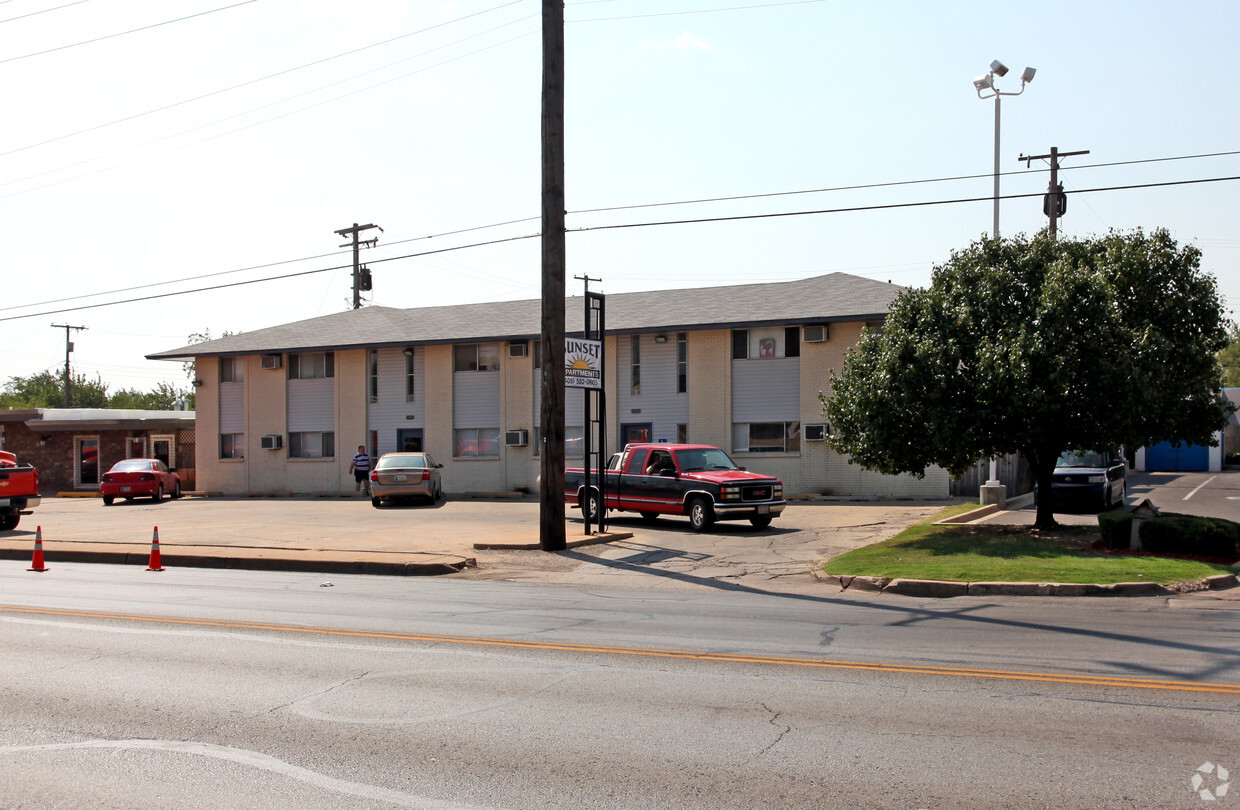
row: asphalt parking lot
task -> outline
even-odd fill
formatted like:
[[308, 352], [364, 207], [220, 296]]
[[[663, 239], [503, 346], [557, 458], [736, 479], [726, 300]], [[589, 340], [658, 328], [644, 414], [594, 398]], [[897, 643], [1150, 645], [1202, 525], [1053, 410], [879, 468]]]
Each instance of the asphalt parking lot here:
[[[701, 580], [729, 580], [767, 587], [783, 583], [813, 585], [810, 566], [835, 554], [885, 538], [945, 507], [950, 501], [844, 502], [793, 503], [767, 530], [754, 530], [747, 522], [717, 523], [709, 533], [693, 533], [686, 519], [665, 518], [650, 526], [635, 515], [614, 515], [609, 528], [631, 537], [553, 554], [537, 551], [474, 549], [474, 544], [539, 542], [539, 506], [536, 500], [446, 500], [436, 504], [374, 508], [362, 497], [319, 497], [270, 499], [199, 497], [156, 503], [141, 499], [105, 507], [98, 498], [49, 497], [13, 531], [4, 534], [0, 542], [10, 560], [29, 558], [36, 527], [40, 526], [48, 566], [69, 548], [128, 549], [131, 563], [143, 560], [157, 526], [165, 566], [176, 566], [178, 554], [211, 554], [217, 557], [261, 557], [274, 563], [283, 558], [305, 562], [317, 558], [430, 560], [435, 559], [474, 559], [477, 565], [454, 575], [468, 578], [584, 582], [655, 572], [654, 585]], [[565, 530], [569, 541], [584, 538], [584, 525], [575, 512], [569, 510]]]

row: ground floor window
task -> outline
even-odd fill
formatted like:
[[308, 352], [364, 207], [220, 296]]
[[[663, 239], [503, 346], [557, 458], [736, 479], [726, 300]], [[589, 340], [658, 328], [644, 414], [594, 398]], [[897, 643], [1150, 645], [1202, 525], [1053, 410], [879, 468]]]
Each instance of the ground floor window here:
[[96, 486], [99, 482], [99, 441], [98, 437], [82, 438], [75, 437], [75, 486]]
[[329, 431], [321, 432], [293, 432], [289, 434], [289, 458], [327, 458], [334, 457], [334, 432]]
[[735, 423], [733, 427], [733, 451], [758, 453], [765, 452], [798, 452], [800, 439], [800, 422], [751, 422], [749, 423]]
[[454, 457], [498, 457], [500, 449], [500, 432], [498, 428], [475, 428], [471, 429], [455, 429]]
[[222, 459], [239, 459], [244, 458], [244, 433], [227, 433], [220, 435], [220, 452], [219, 457]]
[[688, 425], [684, 423], [679, 423], [677, 426], [677, 443], [688, 443]]

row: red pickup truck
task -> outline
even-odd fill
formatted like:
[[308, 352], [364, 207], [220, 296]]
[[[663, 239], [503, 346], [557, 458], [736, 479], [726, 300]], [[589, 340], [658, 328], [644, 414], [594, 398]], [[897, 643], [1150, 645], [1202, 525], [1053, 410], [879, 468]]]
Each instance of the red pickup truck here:
[[0, 530], [8, 531], [16, 528], [22, 515], [33, 514], [28, 510], [40, 504], [37, 470], [31, 465], [19, 465], [13, 453], [0, 451]]
[[[706, 445], [658, 443], [654, 444], [631, 444], [611, 459], [606, 472], [605, 491], [606, 507], [611, 510], [637, 512], [649, 523], [664, 515], [687, 515], [694, 530], [703, 531], [717, 520], [748, 520], [756, 528], [765, 528], [785, 507], [781, 481], [777, 478], [747, 471], [736, 465], [722, 449]], [[576, 505], [595, 517], [599, 504], [598, 473], [592, 470], [590, 491], [586, 491], [583, 469], [567, 469], [565, 477], [565, 498], [567, 503]]]

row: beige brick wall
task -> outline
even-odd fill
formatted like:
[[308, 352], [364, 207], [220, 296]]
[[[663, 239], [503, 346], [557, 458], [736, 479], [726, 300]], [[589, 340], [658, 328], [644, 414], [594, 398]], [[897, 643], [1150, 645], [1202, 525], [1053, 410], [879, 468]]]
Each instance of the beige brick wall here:
[[731, 330], [689, 331], [688, 336], [688, 392], [690, 401], [689, 442], [714, 445], [731, 452]]
[[510, 430], [524, 429], [528, 431], [529, 443], [523, 447], [501, 447], [503, 479], [497, 482], [494, 491], [513, 491], [523, 487], [530, 492], [536, 491], [535, 482], [539, 473], [539, 460], [534, 454], [534, 436], [541, 417], [533, 412], [534, 398], [534, 374], [532, 353], [520, 358], [508, 357], [507, 343], [504, 348], [501, 357], [501, 394], [502, 398], [501, 423], [501, 441], [504, 433]]
[[432, 345], [426, 347], [424, 360], [425, 372], [425, 410], [424, 449], [445, 467], [441, 471], [443, 489], [448, 493], [460, 491], [454, 479], [452, 407], [453, 395], [452, 375], [453, 363], [452, 347], [448, 345]]

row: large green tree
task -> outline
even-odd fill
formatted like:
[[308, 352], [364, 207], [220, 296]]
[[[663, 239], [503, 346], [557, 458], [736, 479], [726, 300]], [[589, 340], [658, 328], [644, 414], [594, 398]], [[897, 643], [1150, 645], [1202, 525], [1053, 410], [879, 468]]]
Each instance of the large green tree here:
[[[0, 408], [61, 408], [65, 406], [63, 370], [60, 374], [47, 371], [25, 377], [11, 377], [0, 394]], [[99, 379], [89, 380], [82, 373], [71, 377], [69, 406], [75, 408], [108, 408], [107, 385]]]
[[[882, 330], [869, 331], [849, 354], [824, 403], [835, 449], [867, 468], [886, 473], [922, 473], [935, 464], [958, 476], [982, 458], [1019, 451], [1028, 461], [1041, 491], [1048, 492], [1056, 460], [1066, 450], [1127, 446], [1134, 448], [1165, 440], [1208, 444], [1231, 410], [1218, 395], [1223, 380], [1216, 354], [1227, 344], [1227, 322], [1214, 278], [1200, 270], [1199, 250], [1178, 245], [1165, 230], [1052, 241], [1047, 235], [979, 240], [935, 269], [930, 287], [905, 291], [896, 298]], [[1055, 526], [1049, 498], [1039, 499], [1036, 526]]]
[[1223, 370], [1225, 386], [1231, 388], [1240, 387], [1240, 326], [1233, 324], [1228, 337], [1228, 345], [1219, 352], [1219, 360]]

